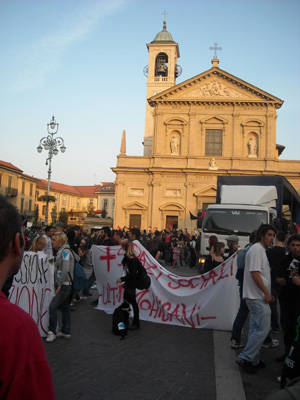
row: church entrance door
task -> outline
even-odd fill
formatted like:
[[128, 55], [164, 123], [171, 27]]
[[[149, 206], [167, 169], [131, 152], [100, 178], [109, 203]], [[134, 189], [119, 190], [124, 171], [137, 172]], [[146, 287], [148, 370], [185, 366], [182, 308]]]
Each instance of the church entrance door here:
[[178, 226], [178, 216], [168, 216], [167, 214], [166, 219], [166, 229], [169, 230], [173, 228], [173, 227], [177, 228]]
[[140, 229], [141, 225], [141, 215], [137, 214], [130, 214], [129, 219], [129, 228], [131, 228], [135, 227]]

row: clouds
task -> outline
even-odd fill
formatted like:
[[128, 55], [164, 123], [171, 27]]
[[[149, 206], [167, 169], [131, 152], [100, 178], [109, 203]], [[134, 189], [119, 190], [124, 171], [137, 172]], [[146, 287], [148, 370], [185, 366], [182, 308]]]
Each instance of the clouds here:
[[79, 41], [84, 40], [97, 26], [103, 19], [116, 12], [128, 2], [128, 0], [95, 0], [76, 3], [80, 6], [70, 7], [73, 2], [69, 3], [68, 11], [65, 9], [62, 17], [56, 21], [49, 20], [49, 33], [40, 38], [37, 38], [32, 44], [28, 44], [19, 55], [20, 59], [19, 62], [22, 67], [17, 69], [17, 76], [13, 84], [12, 89], [18, 92], [42, 87], [50, 74], [56, 71], [60, 66], [64, 52]]

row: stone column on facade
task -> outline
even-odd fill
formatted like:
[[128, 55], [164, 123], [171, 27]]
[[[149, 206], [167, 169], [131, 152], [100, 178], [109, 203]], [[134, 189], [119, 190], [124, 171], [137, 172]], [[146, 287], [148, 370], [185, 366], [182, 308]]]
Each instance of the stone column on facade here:
[[164, 154], [164, 152], [160, 145], [164, 142], [163, 138], [160, 136], [164, 135], [164, 125], [162, 119], [163, 113], [158, 110], [159, 105], [158, 107], [157, 105], [155, 108], [154, 120], [154, 124], [153, 129], [154, 127], [153, 136], [153, 140], [152, 155], [155, 156], [160, 154], [163, 152]]
[[241, 130], [239, 126], [239, 114], [236, 109], [235, 105], [233, 105], [232, 122], [232, 130], [231, 128], [232, 134], [232, 147], [233, 145], [232, 157], [238, 157], [242, 155], [243, 156], [241, 145], [242, 139], [242, 134]]
[[161, 176], [154, 176], [152, 189], [153, 193], [152, 198], [152, 209], [148, 211], [151, 213], [152, 217], [152, 222], [151, 226], [152, 228], [157, 227], [158, 230], [163, 229], [160, 225], [160, 219], [159, 200], [161, 197], [159, 191], [160, 191], [161, 183]]
[[266, 157], [269, 158], [275, 158], [276, 146], [276, 129], [275, 125], [276, 119], [276, 113], [273, 109], [273, 107], [269, 106], [266, 115], [266, 134], [267, 140], [266, 147], [267, 151], [266, 152]]
[[192, 112], [189, 117], [189, 143], [188, 156], [192, 157], [194, 156], [198, 156], [200, 155], [201, 147], [201, 124], [199, 127], [199, 124], [196, 117], [197, 117], [196, 113]]
[[200, 139], [201, 137], [200, 154], [198, 155], [202, 156], [205, 156], [205, 125], [204, 121], [200, 121]]
[[148, 181], [147, 186], [148, 184], [148, 210], [147, 221], [147, 225], [146, 229], [150, 226], [152, 226], [152, 221], [153, 203], [153, 176], [151, 175], [149, 175]]
[[125, 183], [123, 179], [117, 176], [115, 183], [115, 198], [114, 219], [114, 227], [117, 228], [117, 226], [123, 227], [126, 223], [125, 216], [125, 211], [123, 207], [125, 202], [124, 201], [124, 183]]
[[222, 131], [222, 157], [228, 157], [232, 156], [232, 144], [229, 139], [230, 135], [228, 135], [229, 129], [230, 131], [230, 126], [228, 123], [228, 121], [225, 121], [223, 117], [221, 117], [220, 125], [221, 126], [216, 129], [221, 129]]

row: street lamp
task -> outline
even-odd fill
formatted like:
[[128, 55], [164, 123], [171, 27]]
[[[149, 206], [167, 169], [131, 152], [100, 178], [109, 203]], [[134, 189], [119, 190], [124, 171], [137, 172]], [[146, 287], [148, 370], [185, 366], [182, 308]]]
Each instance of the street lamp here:
[[57, 155], [59, 152], [58, 147], [61, 151], [63, 153], [67, 150], [64, 144], [64, 140], [60, 137], [53, 137], [57, 134], [59, 124], [56, 121], [53, 115], [52, 118], [47, 125], [48, 136], [44, 137], [40, 141], [39, 145], [37, 148], [38, 153], [41, 153], [43, 149], [48, 151], [48, 157], [45, 164], [49, 166], [48, 171], [48, 182], [47, 191], [46, 206], [45, 225], [48, 225], [48, 219], [49, 197], [50, 187], [51, 175], [52, 171], [51, 168], [51, 164], [53, 155]]

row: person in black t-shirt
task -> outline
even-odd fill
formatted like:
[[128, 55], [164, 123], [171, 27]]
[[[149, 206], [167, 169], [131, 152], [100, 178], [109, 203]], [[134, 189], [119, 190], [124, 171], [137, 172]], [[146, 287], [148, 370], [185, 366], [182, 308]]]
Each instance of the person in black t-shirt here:
[[164, 248], [163, 249], [163, 244], [161, 238], [160, 232], [155, 230], [154, 237], [150, 242], [149, 245], [149, 251], [152, 256], [153, 256], [157, 261], [159, 257], [162, 256]]
[[296, 326], [297, 318], [300, 313], [300, 286], [298, 285], [300, 273], [300, 234], [290, 236], [288, 240], [288, 246], [289, 254], [283, 258], [280, 264], [280, 267], [277, 273], [276, 281], [280, 285], [279, 300], [281, 312], [281, 325], [284, 332], [284, 341], [286, 354], [288, 352], [296, 334]]
[[277, 309], [278, 297], [278, 293], [280, 290], [280, 288], [276, 281], [276, 278], [280, 269], [281, 262], [286, 255], [285, 240], [286, 234], [282, 231], [278, 231], [276, 235], [276, 245], [273, 247], [267, 250], [267, 256], [270, 264], [271, 272], [271, 293], [274, 297], [274, 302], [270, 304], [271, 312], [271, 327], [273, 332], [279, 332], [278, 313]]
[[132, 324], [129, 328], [130, 330], [139, 329], [140, 327], [139, 312], [139, 308], [136, 299], [136, 290], [143, 279], [146, 272], [143, 267], [141, 263], [134, 252], [133, 246], [133, 242], [124, 241], [122, 246], [125, 251], [124, 257], [122, 261], [124, 271], [124, 275], [119, 279], [118, 278], [117, 283], [124, 283], [124, 301], [132, 305], [134, 315]]

